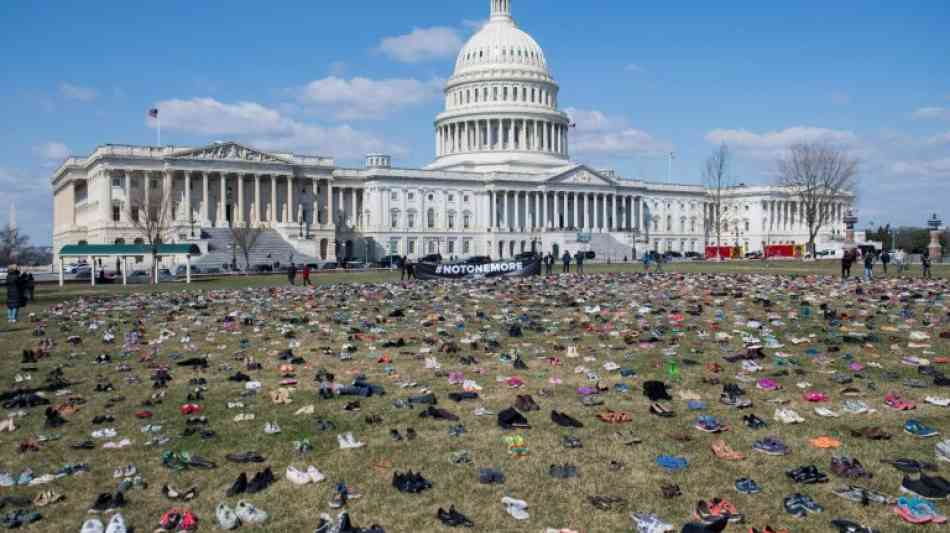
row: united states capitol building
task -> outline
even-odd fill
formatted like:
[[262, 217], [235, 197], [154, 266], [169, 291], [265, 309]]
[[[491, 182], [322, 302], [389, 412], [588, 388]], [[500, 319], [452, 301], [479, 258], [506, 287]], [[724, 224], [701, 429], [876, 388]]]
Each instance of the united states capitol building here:
[[[559, 87], [537, 42], [517, 26], [511, 15], [511, 0], [491, 0], [491, 20], [463, 46], [444, 91], [445, 106], [434, 122], [435, 160], [423, 169], [398, 168], [386, 154], [367, 154], [363, 168], [340, 168], [330, 156], [267, 152], [234, 142], [218, 142], [201, 147], [102, 145], [88, 156], [68, 158], [50, 178], [54, 194], [54, 251], [68, 244], [131, 244], [142, 238], [130, 219], [139, 215], [130, 207], [154, 194], [171, 200], [174, 221], [165, 242], [196, 243], [205, 253], [202, 261], [230, 261], [228, 225], [254, 224], [265, 227], [270, 249], [290, 251], [298, 260], [372, 259], [395, 253], [415, 258], [438, 252], [446, 257], [488, 256], [500, 258], [531, 250], [556, 253], [594, 250], [602, 260], [639, 256], [648, 250], [702, 253], [706, 245], [715, 245], [711, 193], [698, 184], [665, 184], [624, 177], [609, 169], [593, 168], [571, 159], [570, 118], [559, 109]], [[742, 186], [729, 189], [723, 210], [722, 244], [759, 252], [766, 244], [805, 244], [809, 238], [802, 211], [794, 196], [782, 189], [766, 186]], [[818, 236], [818, 249], [840, 247], [850, 197], [830, 204], [834, 220]]]

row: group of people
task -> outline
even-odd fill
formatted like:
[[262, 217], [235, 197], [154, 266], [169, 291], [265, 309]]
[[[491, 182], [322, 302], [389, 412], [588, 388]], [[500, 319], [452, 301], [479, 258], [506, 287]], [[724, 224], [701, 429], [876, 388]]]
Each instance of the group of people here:
[[[851, 268], [855, 263], [863, 262], [864, 268], [864, 280], [869, 281], [873, 280], [875, 263], [879, 260], [883, 268], [884, 275], [888, 274], [889, 265], [894, 261], [898, 273], [903, 273], [909, 270], [909, 258], [904, 250], [899, 250], [893, 254], [886, 251], [877, 252], [871, 251], [865, 251], [856, 248], [845, 251], [841, 261], [842, 278], [847, 280], [851, 275]], [[922, 277], [932, 279], [931, 266], [932, 262], [928, 252], [924, 251], [921, 257]]]
[[6, 283], [6, 290], [8, 315], [8, 322], [14, 325], [17, 321], [20, 309], [25, 307], [29, 302], [33, 301], [35, 285], [34, 276], [30, 273], [21, 273], [17, 265], [9, 265]]
[[[300, 271], [301, 275], [301, 286], [312, 286], [310, 278], [311, 270], [309, 265], [304, 265]], [[296, 281], [298, 270], [297, 266], [293, 263], [291, 263], [287, 271], [288, 281], [290, 285], [296, 285]]]

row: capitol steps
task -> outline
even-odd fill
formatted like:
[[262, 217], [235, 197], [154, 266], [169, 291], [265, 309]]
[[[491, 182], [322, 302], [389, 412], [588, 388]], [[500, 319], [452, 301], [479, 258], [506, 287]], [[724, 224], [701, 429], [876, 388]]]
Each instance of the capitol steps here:
[[[316, 263], [317, 259], [298, 253], [276, 230], [264, 229], [250, 254], [250, 267], [261, 264], [271, 265], [276, 261], [283, 265], [289, 265], [292, 261], [296, 264]], [[228, 265], [232, 262], [233, 254], [231, 246], [233, 241], [230, 230], [225, 228], [211, 228], [202, 230], [202, 237], [208, 240], [208, 252], [193, 263], [198, 266], [215, 266]], [[238, 267], [242, 269], [246, 267], [242, 252], [239, 248], [236, 252]]]

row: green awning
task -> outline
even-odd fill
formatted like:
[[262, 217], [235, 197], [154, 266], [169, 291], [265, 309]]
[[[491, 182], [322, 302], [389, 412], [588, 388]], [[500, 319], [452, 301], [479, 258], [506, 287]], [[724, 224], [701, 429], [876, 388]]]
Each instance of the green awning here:
[[[152, 247], [142, 244], [115, 244], [111, 245], [95, 244], [84, 244], [82, 245], [69, 245], [63, 246], [59, 253], [60, 257], [74, 256], [79, 257], [94, 256], [98, 257], [109, 256], [145, 256], [153, 254]], [[182, 255], [201, 256], [199, 246], [191, 244], [164, 244], [158, 246], [157, 255], [163, 256]]]

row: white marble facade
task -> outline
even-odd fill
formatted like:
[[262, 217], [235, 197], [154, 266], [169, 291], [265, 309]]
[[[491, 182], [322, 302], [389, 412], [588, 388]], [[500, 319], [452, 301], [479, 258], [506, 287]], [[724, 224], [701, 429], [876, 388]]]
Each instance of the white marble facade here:
[[[463, 258], [474, 255], [505, 257], [531, 250], [550, 252], [593, 250], [614, 261], [651, 251], [701, 252], [716, 241], [709, 192], [699, 185], [673, 185], [626, 179], [609, 170], [591, 168], [569, 158], [569, 117], [558, 109], [558, 86], [549, 72], [542, 49], [511, 18], [511, 0], [491, 0], [491, 19], [463, 48], [445, 90], [445, 111], [435, 119], [436, 160], [424, 169], [395, 169], [386, 154], [368, 154], [363, 168], [340, 168], [332, 158], [266, 152], [229, 141], [198, 148], [103, 145], [87, 156], [69, 158], [51, 178], [54, 195], [54, 251], [66, 244], [133, 242], [137, 236], [128, 218], [135, 215], [126, 207], [154, 194], [173, 199], [176, 223], [169, 240], [193, 242], [194, 228], [215, 228], [248, 221], [274, 228], [302, 254], [321, 259], [335, 259], [338, 254], [372, 258], [395, 254], [419, 257], [432, 253]], [[767, 244], [804, 244], [808, 237], [801, 207], [790, 193], [776, 187], [739, 187], [727, 192], [722, 218], [721, 243], [757, 252]], [[833, 222], [819, 234], [819, 249], [833, 247], [844, 238], [843, 217], [852, 199], [829, 202]]]

